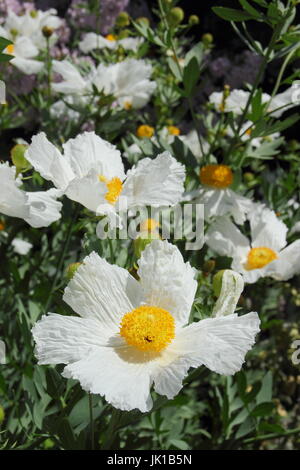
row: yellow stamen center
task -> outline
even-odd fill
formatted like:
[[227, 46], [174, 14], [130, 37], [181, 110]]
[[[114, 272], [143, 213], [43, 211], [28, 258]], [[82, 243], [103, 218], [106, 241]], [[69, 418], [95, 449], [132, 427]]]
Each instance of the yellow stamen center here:
[[110, 41], [116, 41], [116, 39], [117, 39], [115, 35], [111, 34], [107, 34], [105, 38]]
[[125, 102], [124, 103], [124, 109], [127, 110], [131, 110], [132, 108], [132, 103], [127, 101]]
[[220, 165], [214, 164], [216, 165], [207, 165], [201, 168], [200, 173], [200, 180], [203, 185], [211, 186], [211, 187], [220, 189], [224, 189], [231, 185], [233, 181], [233, 174], [231, 169], [226, 165]]
[[251, 136], [252, 130], [252, 128], [248, 128], [250, 129], [247, 129], [245, 133], [247, 134], [245, 135]]
[[9, 44], [11, 45], [8, 45], [6, 49], [6, 53], [10, 55], [14, 55], [14, 51], [15, 49], [13, 44]]
[[177, 136], [180, 135], [181, 132], [179, 128], [175, 126], [167, 126], [167, 127], [169, 134]]
[[154, 128], [150, 126], [146, 125], [142, 125], [138, 127], [136, 133], [139, 138], [150, 138], [153, 136], [154, 132]]
[[140, 231], [143, 232], [154, 232], [160, 226], [159, 222], [154, 219], [150, 219], [152, 218], [148, 219], [144, 220], [146, 221], [141, 222], [140, 227]]
[[153, 306], [141, 306], [128, 313], [126, 313], [122, 319], [120, 327], [120, 335], [125, 338], [128, 344], [135, 347], [140, 351], [159, 352], [167, 347], [175, 337], [175, 322], [173, 316], [166, 310]]
[[113, 205], [117, 202], [118, 198], [122, 191], [123, 187], [122, 181], [117, 177], [115, 177], [109, 180], [104, 176], [102, 175], [98, 175], [99, 181], [100, 181], [105, 183], [107, 187], [107, 193], [105, 194], [105, 198], [109, 203]]
[[277, 254], [271, 249], [267, 247], [255, 247], [257, 248], [252, 248], [249, 252], [247, 257], [247, 261], [245, 266], [247, 270], [259, 269], [265, 266], [271, 262], [278, 258]]

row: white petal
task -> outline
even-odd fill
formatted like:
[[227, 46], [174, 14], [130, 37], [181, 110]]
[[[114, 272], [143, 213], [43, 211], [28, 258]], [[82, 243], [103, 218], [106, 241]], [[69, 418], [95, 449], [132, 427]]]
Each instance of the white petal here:
[[100, 182], [96, 171], [92, 171], [84, 177], [78, 178], [74, 178], [71, 182], [67, 187], [65, 191], [66, 195], [71, 199], [78, 202], [84, 206], [88, 209], [94, 212], [99, 212], [99, 208], [103, 204], [107, 202], [105, 199], [105, 194], [107, 193], [107, 189], [106, 185], [102, 182]]
[[0, 163], [0, 213], [2, 213], [9, 216], [23, 218], [28, 217], [29, 213], [29, 208], [27, 205], [27, 198], [25, 192], [18, 188], [19, 182], [15, 179], [16, 171], [16, 167], [9, 167], [9, 165], [5, 163]]
[[127, 197], [128, 207], [149, 205], [150, 206], [173, 206], [180, 202], [184, 191], [185, 170], [183, 166], [174, 159], [169, 152], [164, 152], [152, 160], [148, 158], [141, 159], [136, 168], [129, 171], [123, 189], [122, 196]]
[[201, 189], [201, 190], [196, 202], [204, 204], [205, 214], [205, 218], [209, 219], [216, 216], [232, 215], [236, 223], [241, 224], [245, 221], [246, 215], [252, 208], [253, 204], [251, 200], [229, 189], [224, 190], [216, 189], [205, 189]]
[[107, 344], [109, 337], [102, 332], [101, 324], [97, 319], [89, 318], [81, 318], [66, 316], [51, 313], [43, 316], [41, 320], [36, 323], [32, 330], [33, 337], [36, 344], [35, 354], [40, 364], [66, 364], [86, 358], [92, 352], [96, 349]]
[[122, 182], [125, 177], [124, 168], [121, 157], [120, 151], [113, 145], [98, 136], [93, 132], [86, 132], [79, 135], [74, 139], [70, 139], [64, 146], [64, 154], [75, 174], [78, 177], [86, 176], [91, 169], [95, 170], [98, 174], [103, 175], [108, 179], [115, 177], [121, 178]]
[[219, 296], [213, 309], [213, 316], [218, 317], [233, 314], [236, 308], [240, 296], [243, 291], [244, 287], [244, 282], [242, 276], [238, 273], [234, 271], [230, 270], [225, 270], [222, 276], [222, 280], [221, 291]]
[[25, 59], [20, 57], [16, 57], [11, 60], [11, 64], [13, 65], [25, 74], [29, 75], [32, 74], [36, 74], [38, 73], [43, 69], [44, 65], [43, 63], [36, 60], [30, 59]]
[[231, 375], [240, 370], [244, 362], [246, 353], [250, 350], [255, 341], [255, 337], [259, 330], [260, 321], [257, 313], [252, 312], [239, 317], [235, 314], [214, 318], [209, 318], [192, 324], [181, 330], [182, 338], [178, 338], [182, 341], [185, 339], [187, 354], [190, 358], [190, 363], [191, 367], [197, 367], [204, 365], [214, 372], [225, 375]]
[[32, 244], [24, 240], [18, 238], [14, 238], [11, 243], [11, 244], [13, 247], [15, 253], [22, 255], [27, 255], [33, 246]]
[[[39, 50], [38, 49], [28, 37], [17, 37], [16, 41], [14, 43], [14, 53], [16, 57], [20, 56], [20, 58], [29, 59], [35, 57], [39, 54]], [[44, 66], [43, 62], [41, 65]]]
[[58, 83], [52, 83], [52, 89], [57, 92], [69, 94], [70, 93], [83, 93], [87, 86], [87, 82], [81, 75], [77, 68], [68, 61], [66, 59], [62, 61], [53, 61], [53, 71], [58, 74], [62, 76], [63, 81]]
[[225, 217], [220, 217], [211, 225], [206, 235], [206, 242], [211, 249], [223, 256], [232, 257], [237, 262], [243, 263], [250, 249], [249, 241], [229, 219]]
[[281, 251], [279, 254], [279, 258], [266, 266], [267, 275], [271, 276], [278, 280], [287, 280], [291, 278], [295, 275], [300, 273], [300, 240], [295, 241]]
[[131, 311], [141, 303], [142, 297], [141, 289], [138, 282], [130, 275], [128, 271], [115, 265], [111, 265], [94, 252], [83, 260], [83, 264], [78, 269], [75, 275], [66, 288], [63, 299], [67, 303], [71, 306], [76, 313], [85, 318], [97, 318], [102, 322], [103, 328], [111, 328], [118, 329], [121, 318], [126, 313]]
[[50, 143], [46, 137], [45, 133], [42, 132], [37, 135], [32, 137], [32, 142], [25, 154], [25, 157], [33, 166], [44, 178], [53, 182], [57, 188], [64, 190], [68, 184], [74, 177], [74, 175], [68, 163], [54, 145]]
[[33, 227], [38, 228], [43, 227], [47, 227], [54, 222], [61, 218], [61, 213], [62, 205], [59, 201], [55, 200], [63, 194], [61, 192], [53, 188], [47, 191], [35, 192], [27, 192], [28, 203], [30, 210], [29, 217], [25, 218], [26, 222], [30, 224]]
[[165, 241], [155, 240], [143, 251], [141, 258], [138, 262], [139, 267], [138, 272], [140, 278], [140, 282], [143, 289], [146, 302], [148, 305], [160, 307], [170, 312], [174, 317], [178, 324], [187, 324], [191, 308], [197, 288], [197, 283], [194, 279], [195, 271], [189, 263], [185, 263], [181, 254], [177, 247]]
[[252, 247], [268, 247], [275, 251], [281, 250], [286, 244], [286, 236], [288, 229], [286, 225], [276, 216], [275, 212], [258, 203], [253, 208], [253, 209], [249, 215], [252, 239]]

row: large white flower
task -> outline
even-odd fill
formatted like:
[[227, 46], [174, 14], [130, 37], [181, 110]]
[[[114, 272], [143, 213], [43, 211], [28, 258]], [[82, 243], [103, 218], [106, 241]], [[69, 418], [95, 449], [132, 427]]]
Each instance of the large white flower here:
[[106, 94], [110, 94], [114, 96], [120, 106], [127, 108], [132, 107], [138, 109], [146, 105], [150, 98], [156, 87], [156, 83], [150, 80], [152, 72], [152, 66], [142, 60], [129, 59], [112, 65], [105, 65], [101, 64], [96, 68], [92, 68], [88, 74], [83, 76], [76, 67], [66, 60], [53, 62], [53, 70], [62, 76], [63, 80], [61, 82], [52, 84], [53, 90], [60, 93], [80, 95], [82, 97], [86, 96], [86, 102], [89, 100], [88, 95], [92, 93], [94, 85], [100, 91]]
[[10, 45], [5, 49], [5, 53], [13, 56], [13, 59], [9, 62], [25, 74], [35, 74], [41, 71], [44, 66], [43, 62], [33, 59], [38, 56], [39, 52], [37, 48], [31, 40], [27, 37], [23, 36], [19, 36], [15, 41], [14, 44]]
[[64, 155], [48, 141], [45, 134], [41, 133], [32, 138], [32, 143], [26, 152], [25, 157], [44, 178], [53, 182], [56, 187], [62, 191], [71, 199], [80, 203], [90, 210], [100, 214], [112, 215], [124, 210], [139, 206], [174, 206], [181, 200], [184, 188], [185, 172], [184, 167], [173, 158], [168, 151], [159, 155], [154, 159], [147, 158], [143, 159], [132, 169], [125, 174], [120, 152], [113, 145], [102, 139], [93, 132], [86, 132], [70, 140], [63, 145]]
[[233, 182], [234, 176], [230, 167], [226, 165], [211, 164], [202, 167], [200, 171], [200, 181], [202, 185], [200, 188], [185, 194], [185, 200], [204, 205], [204, 215], [207, 220], [217, 216], [231, 215], [238, 224], [244, 223], [247, 214], [252, 208], [252, 201], [229, 188]]
[[209, 229], [207, 233], [206, 241], [209, 246], [220, 255], [224, 255], [233, 258], [232, 264], [232, 268], [243, 275], [245, 282], [250, 283], [254, 283], [261, 277], [271, 277], [278, 280], [288, 280], [296, 274], [300, 272], [300, 239], [287, 246], [286, 240], [287, 228], [285, 224], [279, 220], [275, 213], [264, 206], [260, 204], [255, 204], [249, 217], [251, 232], [251, 241], [245, 236], [240, 231], [228, 218], [222, 217], [216, 220]]
[[236, 291], [227, 293], [231, 299], [223, 310], [214, 312], [215, 317], [187, 325], [197, 286], [194, 276], [194, 272], [189, 263], [185, 263], [178, 249], [166, 241], [152, 241], [144, 251], [140, 260], [138, 272], [141, 281], [135, 280], [125, 269], [110, 264], [93, 252], [86, 258], [65, 290], [64, 301], [72, 307], [79, 317], [65, 316], [51, 313], [43, 317], [34, 327], [32, 331], [36, 346], [36, 354], [40, 364], [67, 364], [63, 373], [64, 377], [76, 379], [86, 391], [104, 396], [109, 403], [123, 410], [131, 410], [137, 408], [143, 412], [149, 411], [153, 405], [150, 392], [152, 384], [157, 393], [173, 398], [182, 389], [182, 381], [190, 368], [204, 365], [218, 374], [231, 375], [241, 369], [246, 353], [252, 346], [259, 329], [259, 318], [255, 312], [240, 316], [234, 314]]
[[[13, 40], [19, 36], [28, 38], [34, 43], [38, 50], [45, 48], [46, 44], [46, 39], [43, 35], [42, 31], [44, 27], [47, 27], [53, 29], [53, 31], [61, 26], [62, 20], [57, 15], [57, 11], [54, 9], [50, 9], [46, 11], [36, 10], [32, 11], [28, 11], [21, 15], [18, 15], [11, 10], [8, 11], [5, 21], [0, 28], [0, 36]], [[51, 38], [52, 44], [56, 39], [55, 34]]]
[[24, 219], [27, 223], [36, 228], [48, 226], [61, 217], [60, 213], [62, 204], [56, 200], [62, 193], [54, 188], [47, 191], [31, 192], [26, 192], [21, 189], [22, 182], [20, 178], [16, 178], [16, 167], [11, 167], [5, 163], [0, 163], [0, 213], [10, 216]]
[[93, 32], [90, 32], [85, 35], [82, 41], [80, 41], [79, 46], [80, 50], [85, 53], [88, 53], [96, 49], [102, 49], [106, 48], [110, 50], [115, 50], [121, 47], [125, 50], [130, 50], [136, 52], [140, 46], [144, 42], [143, 38], [137, 38], [129, 37], [121, 39], [116, 38], [114, 35], [108, 35], [104, 37]]
[[[244, 111], [251, 92], [238, 89], [233, 89], [226, 97], [223, 92], [213, 92], [209, 98], [209, 102], [214, 105], [216, 112], [223, 112], [227, 113], [232, 112], [237, 115], [241, 115]], [[280, 118], [285, 111], [293, 107], [298, 106], [298, 100], [293, 98], [293, 93], [295, 93], [295, 87], [290, 87], [283, 92], [274, 96], [273, 98], [267, 93], [262, 93], [262, 103], [267, 104], [268, 102], [267, 112], [271, 113], [271, 117]]]

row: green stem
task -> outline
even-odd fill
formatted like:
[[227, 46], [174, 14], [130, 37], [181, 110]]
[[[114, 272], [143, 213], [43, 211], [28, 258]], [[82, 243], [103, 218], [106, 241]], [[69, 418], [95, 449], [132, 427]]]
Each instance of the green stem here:
[[121, 411], [117, 409], [113, 408], [111, 416], [111, 418], [108, 429], [106, 433], [104, 441], [102, 445], [102, 450], [110, 450], [115, 440], [119, 422], [121, 417]]
[[46, 39], [46, 44], [47, 44], [46, 48], [47, 54], [47, 85], [48, 105], [48, 109], [50, 108], [51, 102], [51, 78], [52, 64], [50, 50], [50, 41], [48, 36]]
[[94, 436], [94, 428], [93, 411], [93, 407], [92, 394], [89, 393], [89, 411], [90, 419], [91, 437], [91, 450], [94, 450], [94, 445], [95, 441]]
[[257, 441], [261, 441], [279, 438], [289, 436], [295, 434], [300, 433], [300, 428], [295, 428], [297, 429], [290, 430], [280, 433], [272, 433], [264, 435], [246, 439], [242, 442], [245, 444], [249, 444]]
[[71, 238], [73, 227], [74, 224], [78, 214], [79, 208], [79, 206], [77, 206], [74, 211], [69, 224], [64, 244], [63, 244], [58, 263], [54, 278], [52, 284], [46, 303], [45, 308], [45, 313], [47, 313], [50, 306], [53, 294], [56, 288], [57, 282], [57, 280], [62, 268], [66, 253], [68, 249]]

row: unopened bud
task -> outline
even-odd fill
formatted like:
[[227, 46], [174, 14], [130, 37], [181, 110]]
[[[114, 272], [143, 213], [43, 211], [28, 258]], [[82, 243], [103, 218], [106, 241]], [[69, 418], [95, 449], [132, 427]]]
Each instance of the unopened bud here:
[[67, 267], [66, 272], [66, 276], [68, 280], [71, 280], [74, 276], [79, 267], [82, 263], [78, 262], [74, 262], [76, 263], [72, 263]]
[[149, 26], [150, 24], [150, 22], [148, 18], [146, 17], [140, 17], [135, 20], [135, 21], [140, 24], [145, 26]]
[[207, 33], [202, 36], [202, 41], [206, 46], [210, 46], [213, 42], [214, 39], [212, 34], [208, 33]]
[[171, 26], [176, 26], [182, 22], [184, 18], [184, 11], [179, 7], [175, 7], [171, 9], [168, 14], [168, 21]]
[[27, 171], [31, 167], [30, 163], [26, 160], [25, 155], [25, 153], [28, 147], [28, 145], [22, 144], [16, 144], [11, 150], [11, 158], [12, 162], [16, 168], [17, 170], [17, 175], [22, 172]]
[[191, 26], [193, 26], [199, 24], [200, 21], [198, 16], [196, 15], [191, 15], [188, 20], [188, 24]]
[[42, 32], [45, 38], [50, 38], [53, 34], [54, 30], [51, 28], [47, 26], [45, 26], [42, 28]]
[[207, 260], [203, 265], [203, 270], [205, 273], [209, 273], [213, 271], [215, 268], [216, 264], [215, 260]]
[[121, 12], [118, 16], [116, 20], [116, 26], [121, 28], [122, 27], [128, 26], [130, 23], [130, 18], [127, 12]]

